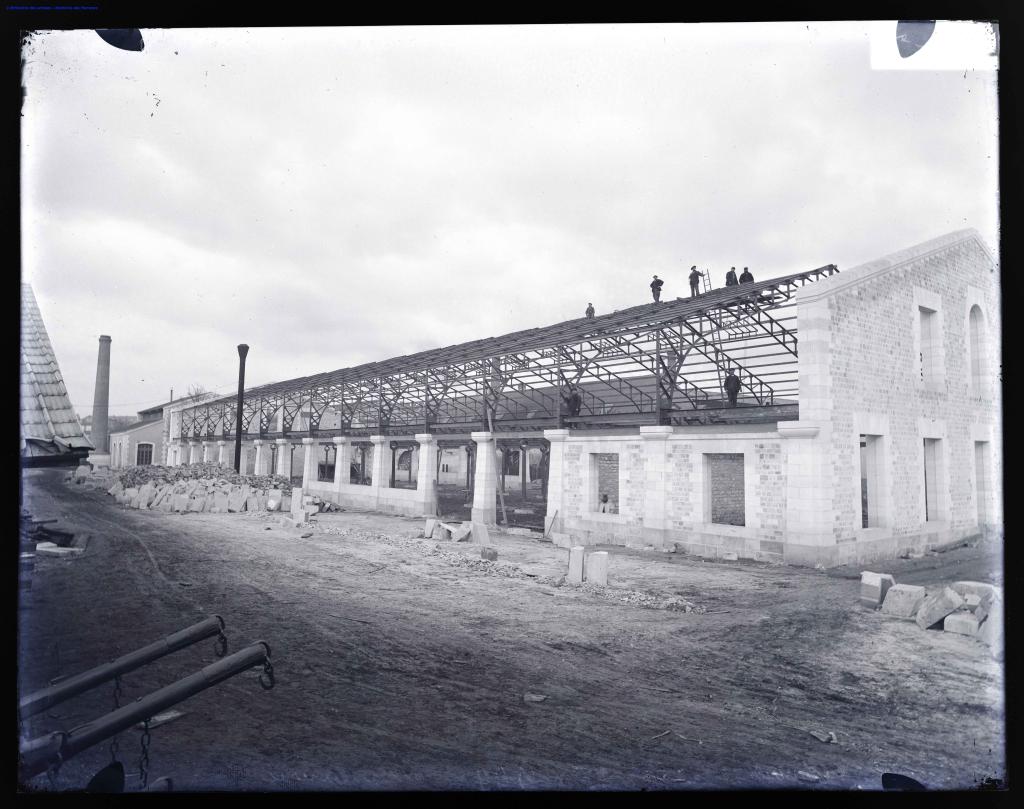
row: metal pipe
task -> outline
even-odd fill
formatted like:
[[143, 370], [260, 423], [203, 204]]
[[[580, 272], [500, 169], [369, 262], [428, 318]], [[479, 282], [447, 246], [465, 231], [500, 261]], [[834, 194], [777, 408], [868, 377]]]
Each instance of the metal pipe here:
[[166, 655], [223, 632], [224, 620], [216, 615], [112, 661], [28, 695], [19, 701], [19, 719], [24, 719], [125, 673], [132, 671]]
[[26, 780], [45, 771], [50, 765], [58, 760], [64, 762], [81, 752], [122, 732], [138, 722], [149, 719], [161, 711], [252, 667], [270, 661], [270, 647], [263, 640], [220, 660], [195, 673], [92, 721], [63, 734], [63, 741], [57, 753], [45, 754], [53, 750], [53, 738], [57, 733], [22, 744], [21, 779]]
[[245, 366], [246, 358], [249, 348], [248, 344], [241, 344], [237, 346], [239, 358], [239, 370], [236, 412], [235, 446], [234, 465], [235, 472], [240, 474], [241, 452], [241, 443], [243, 412]]

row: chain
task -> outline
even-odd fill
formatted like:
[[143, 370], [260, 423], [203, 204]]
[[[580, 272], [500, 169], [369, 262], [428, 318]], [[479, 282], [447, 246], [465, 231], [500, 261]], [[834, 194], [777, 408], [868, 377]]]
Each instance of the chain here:
[[[116, 675], [114, 680], [113, 703], [114, 707], [113, 710], [117, 710], [120, 706], [120, 698], [122, 694], [122, 681], [120, 675]], [[109, 748], [112, 762], [116, 762], [119, 749], [119, 733], [113, 737]]]
[[143, 789], [147, 786], [148, 779], [149, 751], [150, 738], [149, 721], [148, 717], [144, 722], [144, 726], [141, 741], [141, 752], [139, 762], [139, 769], [141, 785]]
[[222, 630], [215, 641], [215, 653], [217, 657], [223, 657], [226, 655], [228, 647], [228, 639]]
[[[259, 683], [264, 690], [269, 690], [273, 689], [275, 682], [274, 669], [269, 657], [266, 657], [264, 663], [263, 672], [259, 678]], [[263, 677], [266, 676], [266, 681]]]

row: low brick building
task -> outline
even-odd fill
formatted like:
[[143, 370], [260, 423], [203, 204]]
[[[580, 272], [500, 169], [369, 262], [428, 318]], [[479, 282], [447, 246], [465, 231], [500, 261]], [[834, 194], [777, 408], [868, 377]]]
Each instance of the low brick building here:
[[[996, 261], [976, 231], [965, 229], [810, 284], [796, 293], [799, 330], [799, 420], [757, 425], [643, 426], [623, 433], [582, 435], [566, 429], [544, 431], [552, 446], [548, 509], [553, 528], [571, 534], [577, 541], [671, 545], [709, 556], [733, 551], [744, 557], [830, 565], [892, 556], [907, 550], [932, 547], [987, 531], [1002, 532], [999, 287]], [[615, 488], [616, 513], [599, 513], [600, 493]]]

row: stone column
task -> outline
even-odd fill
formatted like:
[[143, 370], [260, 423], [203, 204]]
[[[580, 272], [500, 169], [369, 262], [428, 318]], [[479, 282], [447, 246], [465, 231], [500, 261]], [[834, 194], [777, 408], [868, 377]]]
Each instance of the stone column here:
[[492, 432], [471, 432], [471, 437], [476, 445], [476, 471], [474, 479], [474, 494], [472, 512], [472, 521], [492, 525], [496, 524], [497, 471], [496, 454]]
[[646, 544], [662, 547], [668, 535], [669, 524], [667, 515], [668, 483], [668, 439], [674, 431], [672, 426], [642, 426], [639, 431], [644, 441], [644, 498], [642, 532], [642, 538]]
[[255, 456], [254, 475], [267, 475], [267, 462], [269, 458], [269, 452], [265, 446], [265, 441], [261, 439], [256, 439], [252, 442], [255, 448]]
[[226, 460], [225, 453], [226, 442], [223, 440], [217, 440], [218, 452], [217, 464], [221, 465], [225, 465]]
[[350, 483], [350, 454], [351, 448], [349, 436], [337, 436], [332, 439], [336, 449], [334, 479], [334, 488], [340, 494], [342, 486]]
[[380, 489], [389, 489], [391, 452], [388, 447], [389, 441], [387, 436], [378, 435], [369, 437], [372, 444], [371, 486]]
[[437, 478], [436, 443], [433, 434], [416, 434], [415, 438], [419, 445], [419, 454], [420, 462], [417, 474], [417, 500], [424, 516], [432, 517], [437, 515]]
[[209, 450], [210, 442], [204, 440], [201, 442], [202, 448], [202, 462], [206, 464], [209, 460]]
[[304, 491], [308, 491], [311, 483], [317, 482], [318, 474], [318, 463], [319, 443], [316, 439], [309, 437], [304, 437], [302, 440], [304, 455], [303, 462], [303, 478], [302, 487]]
[[275, 442], [277, 446], [277, 466], [275, 473], [280, 476], [290, 479], [291, 475], [291, 461], [290, 442], [286, 439], [276, 439]]
[[564, 499], [564, 452], [565, 442], [569, 435], [569, 429], [556, 429], [552, 430], [544, 430], [544, 437], [550, 442], [547, 495], [547, 510], [545, 522], [546, 532], [562, 532], [566, 517]]
[[189, 440], [189, 447], [188, 464], [191, 465], [197, 463], [197, 455], [198, 443], [193, 440]]

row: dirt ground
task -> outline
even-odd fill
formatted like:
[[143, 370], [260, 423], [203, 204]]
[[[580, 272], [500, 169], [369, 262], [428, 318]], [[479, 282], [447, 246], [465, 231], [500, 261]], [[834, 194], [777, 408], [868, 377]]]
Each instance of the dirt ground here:
[[[264, 692], [253, 669], [177, 705], [186, 715], [152, 731], [149, 780], [168, 775], [181, 790], [491, 789], [649, 789], [746, 788], [879, 789], [882, 772], [902, 772], [933, 788], [970, 788], [1005, 777], [1003, 668], [980, 642], [894, 619], [858, 605], [859, 570], [818, 571], [614, 548], [606, 592], [560, 584], [568, 552], [529, 537], [493, 535], [500, 562], [482, 563], [477, 546], [416, 538], [423, 521], [363, 513], [324, 514], [308, 539], [260, 515], [184, 514], [126, 510], [98, 488], [64, 482], [65, 471], [33, 470], [24, 474], [25, 505], [37, 519], [55, 517], [93, 535], [84, 556], [69, 560], [37, 556], [32, 587], [19, 608], [19, 677], [22, 694], [109, 660], [216, 613], [224, 618], [233, 651], [261, 639], [271, 645], [278, 685]], [[931, 586], [963, 579], [1002, 582], [1000, 549], [983, 545], [874, 566], [904, 582]], [[123, 704], [195, 671], [215, 660], [211, 639], [124, 676]], [[71, 728], [113, 709], [112, 685], [103, 685], [26, 721], [26, 736]], [[28, 789], [80, 789], [111, 757], [106, 743], [65, 762], [52, 783], [45, 774], [30, 781]], [[120, 737], [120, 755], [135, 790], [141, 732], [132, 729]], [[683, 598], [705, 611], [652, 608], [621, 599], [631, 591], [644, 591], [655, 608]], [[833, 732], [838, 743], [822, 743], [810, 731]]]

